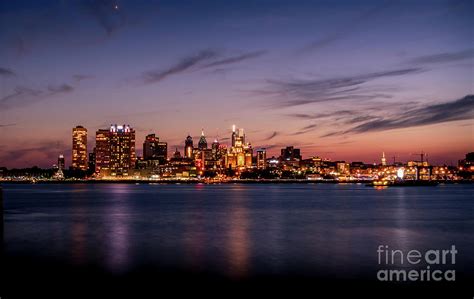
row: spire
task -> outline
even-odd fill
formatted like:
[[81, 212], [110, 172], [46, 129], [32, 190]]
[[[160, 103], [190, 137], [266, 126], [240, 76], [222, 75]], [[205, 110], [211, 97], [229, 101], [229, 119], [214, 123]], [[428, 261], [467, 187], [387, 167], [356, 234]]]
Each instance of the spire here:
[[381, 162], [382, 166], [386, 166], [386, 161], [385, 154], [384, 151], [382, 155]]
[[204, 129], [202, 127], [201, 136], [204, 136]]

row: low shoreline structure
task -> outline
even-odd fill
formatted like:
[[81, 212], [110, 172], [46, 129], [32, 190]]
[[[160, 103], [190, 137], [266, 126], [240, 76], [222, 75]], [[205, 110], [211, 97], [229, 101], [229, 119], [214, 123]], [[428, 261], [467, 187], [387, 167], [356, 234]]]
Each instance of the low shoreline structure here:
[[[198, 179], [190, 179], [186, 180], [180, 179], [167, 179], [157, 180], [135, 179], [125, 179], [109, 180], [105, 179], [97, 180], [90, 180], [92, 179], [82, 180], [6, 180], [0, 181], [0, 184], [147, 184], [151, 185], [168, 184], [363, 184], [370, 186], [378, 187], [373, 180], [350, 180], [346, 181], [332, 180], [319, 180], [297, 179], [236, 179], [217, 181]], [[472, 180], [458, 180], [454, 181], [406, 181], [406, 184], [389, 184], [388, 186], [394, 187], [401, 186], [435, 186], [441, 184], [470, 184], [474, 183]]]

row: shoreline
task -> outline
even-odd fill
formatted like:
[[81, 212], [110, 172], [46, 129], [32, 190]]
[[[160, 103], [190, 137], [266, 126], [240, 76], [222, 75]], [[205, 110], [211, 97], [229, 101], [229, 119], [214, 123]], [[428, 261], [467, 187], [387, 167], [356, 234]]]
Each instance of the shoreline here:
[[[178, 184], [205, 184], [209, 185], [220, 184], [372, 184], [373, 180], [356, 180], [348, 181], [326, 180], [285, 179], [271, 180], [242, 180], [216, 181], [194, 180], [141, 180], [137, 179], [137, 180], [132, 179], [130, 180], [69, 180], [71, 181], [59, 180], [19, 181], [0, 181], [0, 185], [3, 184], [142, 184], [155, 185]], [[473, 184], [474, 181], [466, 180], [461, 180], [457, 181], [430, 181], [440, 184]]]

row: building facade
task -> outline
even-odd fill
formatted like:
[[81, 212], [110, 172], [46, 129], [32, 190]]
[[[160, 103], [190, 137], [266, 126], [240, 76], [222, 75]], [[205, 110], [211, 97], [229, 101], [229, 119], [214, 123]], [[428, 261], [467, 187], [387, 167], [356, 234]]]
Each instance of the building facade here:
[[71, 167], [75, 170], [87, 170], [88, 166], [87, 159], [87, 129], [82, 126], [77, 126], [72, 129], [72, 163]]
[[97, 173], [103, 176], [111, 176], [116, 177], [129, 176], [136, 163], [135, 142], [135, 130], [128, 125], [111, 125], [110, 130], [101, 129], [96, 132], [95, 167]]
[[160, 165], [166, 164], [167, 159], [167, 142], [160, 142], [159, 138], [154, 134], [147, 135], [143, 144], [143, 159], [146, 161], [158, 161]]

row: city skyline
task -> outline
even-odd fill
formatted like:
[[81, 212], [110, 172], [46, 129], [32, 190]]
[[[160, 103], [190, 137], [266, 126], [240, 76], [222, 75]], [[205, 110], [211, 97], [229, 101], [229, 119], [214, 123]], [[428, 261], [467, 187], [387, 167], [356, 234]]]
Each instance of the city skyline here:
[[[116, 122], [130, 124], [136, 129], [137, 152], [140, 156], [145, 135], [153, 133], [168, 144], [169, 154], [177, 147], [183, 153], [184, 140], [189, 133], [197, 144], [203, 127], [209, 145], [217, 134], [222, 143], [230, 144], [229, 137], [234, 123], [246, 129], [247, 139], [255, 148], [267, 148], [267, 156], [278, 155], [281, 148], [291, 145], [301, 149], [303, 157], [318, 156], [335, 160], [378, 162], [383, 151], [390, 162], [393, 156], [402, 161], [413, 160], [420, 151], [427, 152], [429, 160], [436, 164], [455, 164], [474, 148], [473, 122], [474, 98], [472, 70], [474, 58], [472, 1], [422, 1], [409, 5], [405, 2], [362, 1], [356, 4], [346, 0], [332, 6], [323, 1], [303, 1], [296, 4], [273, 1], [226, 3], [203, 1], [198, 4], [177, 1], [104, 1], [39, 2], [19, 1], [0, 4], [0, 40], [4, 46], [0, 52], [0, 165], [8, 168], [37, 166], [48, 167], [63, 153], [67, 165], [71, 164], [70, 128], [80, 124], [93, 133]], [[93, 144], [96, 136], [89, 134], [88, 143]]]
[[[301, 155], [305, 158], [318, 157], [332, 161], [362, 162], [369, 164], [380, 164], [381, 159], [386, 159], [387, 163], [415, 161], [419, 160], [421, 153], [425, 159], [436, 165], [448, 165], [455, 166], [464, 156], [466, 152], [472, 152], [472, 147], [466, 146], [467, 151], [451, 161], [443, 162], [439, 162], [435, 159], [431, 159], [430, 153], [423, 149], [413, 151], [400, 154], [394, 153], [390, 149], [386, 150], [382, 147], [382, 151], [372, 153], [374, 158], [371, 160], [366, 160], [362, 159], [357, 155], [350, 154], [346, 156], [332, 152], [310, 152], [297, 144], [281, 144], [269, 146], [261, 146], [250, 142], [255, 154], [261, 149], [265, 150], [267, 158], [276, 157], [280, 157], [280, 151], [287, 146], [293, 146], [301, 150]], [[65, 145], [66, 148], [62, 151], [51, 150], [51, 161], [42, 161], [41, 163], [25, 164], [19, 167], [13, 166], [8, 167], [9, 163], [1, 162], [3, 163], [0, 167], [15, 168], [26, 168], [36, 166], [42, 168], [48, 168], [56, 164], [52, 163], [57, 161], [59, 155], [64, 162], [65, 166], [83, 170], [88, 168], [89, 157], [84, 159], [84, 155], [89, 156], [97, 146], [97, 134], [101, 132], [109, 133], [110, 127], [129, 127], [133, 129], [133, 133], [136, 134], [135, 128], [128, 124], [119, 125], [117, 124], [110, 124], [109, 126], [92, 130], [89, 135], [87, 126], [79, 125], [73, 127], [72, 142], [69, 140], [69, 145]], [[202, 127], [199, 134], [184, 134], [188, 137], [183, 136], [181, 143], [171, 145], [163, 138], [158, 134], [151, 130], [145, 134], [141, 140], [137, 136], [135, 142], [135, 153], [137, 157], [144, 158], [144, 144], [149, 136], [153, 136], [167, 145], [168, 159], [177, 150], [183, 157], [187, 157], [186, 142], [188, 140], [194, 142], [194, 149], [198, 149], [200, 140], [204, 137], [209, 139], [208, 143], [210, 149], [213, 142], [217, 140], [219, 144], [227, 147], [232, 145], [231, 137], [226, 136], [232, 134], [235, 125], [231, 125], [233, 126], [223, 134], [217, 134], [212, 136], [205, 134], [205, 130]], [[81, 155], [82, 167], [73, 167], [73, 159], [75, 148], [75, 132], [78, 128], [85, 129], [87, 138], [86, 147], [79, 145], [82, 150], [88, 150]], [[55, 148], [55, 143], [50, 145]], [[69, 139], [71, 139], [71, 135], [69, 132]]]

